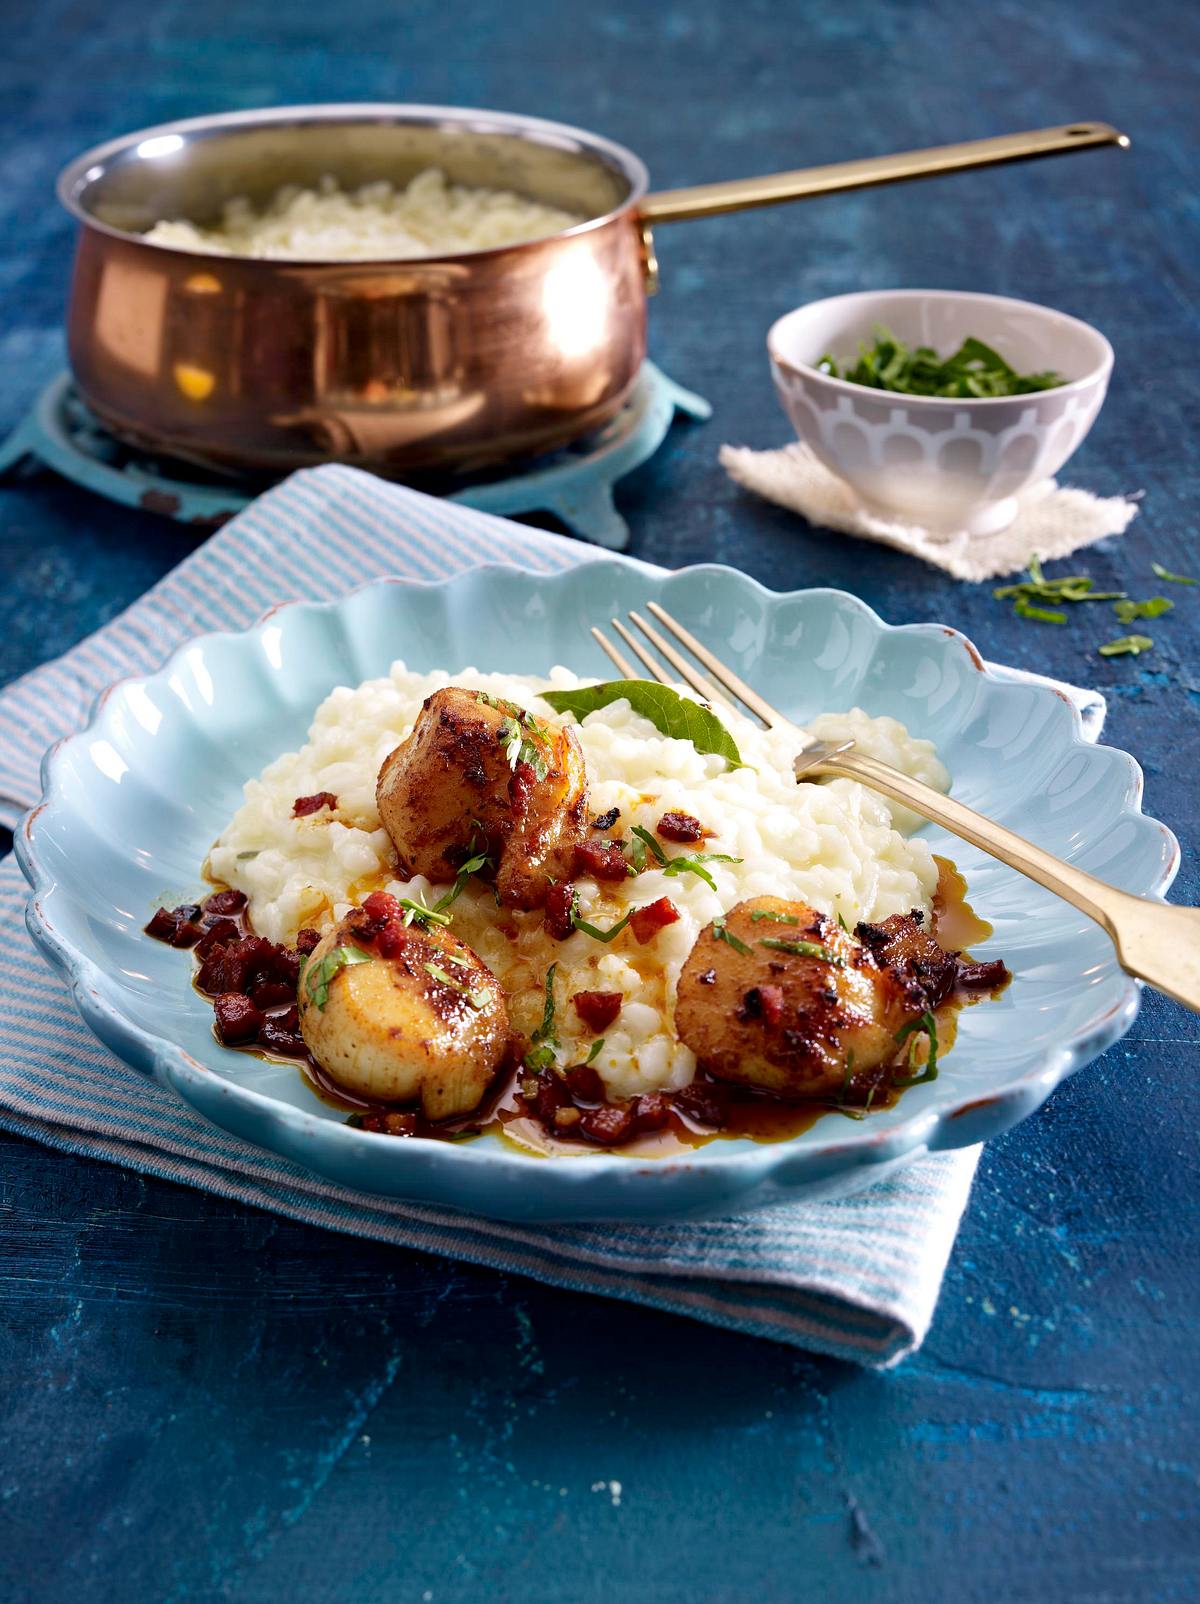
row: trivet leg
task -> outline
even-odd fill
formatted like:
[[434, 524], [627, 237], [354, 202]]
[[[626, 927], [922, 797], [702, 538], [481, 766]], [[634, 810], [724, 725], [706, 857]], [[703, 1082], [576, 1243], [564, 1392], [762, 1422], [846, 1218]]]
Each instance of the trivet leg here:
[[34, 449], [35, 439], [35, 431], [26, 419], [12, 431], [0, 446], [0, 477], [5, 476], [27, 459], [37, 455]]
[[611, 486], [598, 482], [588, 485], [581, 485], [569, 494], [562, 494], [547, 502], [545, 510], [557, 516], [572, 533], [610, 550], [624, 551], [630, 542], [630, 528], [615, 507]]
[[660, 375], [667, 387], [670, 398], [676, 410], [697, 421], [705, 421], [712, 417], [712, 405], [702, 396], [679, 385], [664, 375]]

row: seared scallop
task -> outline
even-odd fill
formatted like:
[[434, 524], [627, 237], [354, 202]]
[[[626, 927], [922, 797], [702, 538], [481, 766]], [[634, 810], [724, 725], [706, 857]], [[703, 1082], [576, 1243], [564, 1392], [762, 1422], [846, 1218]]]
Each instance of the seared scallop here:
[[313, 1058], [336, 1085], [371, 1102], [419, 1103], [428, 1119], [444, 1119], [476, 1109], [506, 1059], [511, 1035], [503, 992], [494, 975], [473, 950], [444, 928], [374, 919], [356, 909], [323, 938], [307, 960], [299, 986], [300, 1031]]
[[[934, 1003], [930, 990], [913, 971], [914, 938], [903, 961], [882, 961], [869, 945], [808, 905], [772, 897], [761, 897], [742, 903], [701, 932], [680, 974], [675, 1024], [680, 1038], [696, 1055], [699, 1067], [719, 1079], [751, 1085], [789, 1099], [839, 1097], [849, 1085], [870, 1084], [899, 1054], [898, 1033]], [[953, 968], [954, 960], [919, 930], [922, 939]], [[859, 926], [862, 931], [883, 931], [884, 927]], [[933, 961], [922, 945], [922, 959]]]
[[459, 867], [476, 853], [486, 853], [501, 904], [522, 910], [541, 907], [552, 882], [567, 878], [575, 845], [587, 832], [587, 779], [582, 753], [572, 731], [542, 724], [514, 705], [462, 687], [447, 687], [426, 698], [411, 735], [384, 760], [377, 783], [377, 802], [381, 819], [393, 842], [405, 877], [421, 874], [438, 884], [453, 879]]

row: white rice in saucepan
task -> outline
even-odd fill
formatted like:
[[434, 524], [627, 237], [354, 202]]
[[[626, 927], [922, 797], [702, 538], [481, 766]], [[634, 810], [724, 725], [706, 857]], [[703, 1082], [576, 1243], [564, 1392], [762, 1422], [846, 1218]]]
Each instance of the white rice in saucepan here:
[[[701, 756], [689, 741], [667, 739], [623, 701], [588, 716], [576, 729], [587, 761], [592, 814], [621, 809], [614, 835], [639, 824], [651, 831], [668, 809], [692, 813], [713, 835], [703, 850], [731, 854], [741, 862], [707, 864], [717, 890], [692, 873], [669, 877], [654, 868], [617, 885], [578, 880], [582, 917], [605, 929], [632, 907], [668, 895], [682, 916], [643, 947], [628, 931], [607, 946], [578, 931], [562, 943], [544, 935], [541, 914], [499, 910], [488, 887], [474, 882], [456, 903], [453, 929], [489, 963], [509, 995], [514, 1025], [529, 1032], [540, 1020], [544, 977], [555, 961], [558, 1033], [564, 1046], [585, 1056], [592, 1040], [568, 1002], [576, 990], [619, 990], [627, 998], [596, 1063], [616, 1096], [687, 1084], [694, 1072], [694, 1056], [675, 1037], [673, 1021], [676, 978], [699, 932], [711, 919], [743, 899], [765, 894], [796, 898], [853, 923], [929, 906], [938, 874], [926, 843], [898, 833], [885, 801], [851, 780], [797, 785], [789, 768], [794, 742], [722, 713], [749, 768], [730, 771], [718, 756]], [[417, 674], [396, 663], [387, 677], [333, 691], [317, 711], [305, 746], [279, 758], [245, 788], [245, 802], [209, 854], [212, 876], [247, 892], [253, 926], [272, 940], [292, 941], [300, 927], [324, 928], [375, 888], [434, 901], [443, 889], [423, 880], [397, 881], [389, 838], [379, 823], [374, 789], [382, 760], [410, 732], [425, 696], [452, 682], [517, 702], [548, 723], [560, 719], [538, 697], [538, 689], [583, 684], [561, 667], [546, 680], [475, 672]], [[930, 742], [911, 736], [900, 723], [854, 711], [823, 715], [809, 726], [824, 738], [853, 735], [862, 749], [943, 790], [949, 780]], [[338, 797], [337, 811], [292, 818], [295, 798], [325, 791]], [[668, 856], [696, 851], [666, 844]]]
[[246, 197], [227, 201], [220, 224], [204, 228], [185, 220], [157, 222], [143, 237], [155, 243], [211, 254], [301, 260], [411, 259], [447, 255], [512, 245], [558, 233], [584, 220], [580, 215], [539, 203], [512, 192], [450, 183], [439, 169], [428, 169], [400, 189], [383, 180], [347, 193], [329, 176], [315, 190], [286, 185], [259, 212]]

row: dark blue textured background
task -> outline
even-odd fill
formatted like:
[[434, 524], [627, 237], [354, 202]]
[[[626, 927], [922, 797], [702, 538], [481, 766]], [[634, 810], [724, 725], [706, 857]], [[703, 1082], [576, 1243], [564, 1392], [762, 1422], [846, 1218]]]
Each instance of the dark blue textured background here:
[[[1196, 1599], [1200, 1580], [1196, 1331], [1200, 1241], [1195, 1135], [1198, 1021], [1151, 995], [1131, 1036], [986, 1154], [931, 1336], [920, 1356], [886, 1379], [701, 1326], [323, 1233], [10, 1139], [0, 1140], [0, 1595], [9, 1600], [478, 1601], [1010, 1600], [1022, 1604]], [[55, 170], [85, 144], [172, 116], [309, 99], [417, 99], [514, 108], [591, 125], [641, 151], [659, 184], [673, 185], [1095, 116], [1128, 128], [1134, 148], [660, 231], [664, 292], [653, 306], [652, 352], [669, 373], [715, 401], [713, 422], [685, 428], [620, 493], [641, 555], [668, 564], [725, 559], [774, 586], [844, 584], [895, 620], [945, 618], [994, 656], [1100, 686], [1110, 698], [1109, 738], [1143, 761], [1149, 806], [1184, 840], [1180, 900], [1200, 901], [1193, 850], [1200, 837], [1200, 593], [1177, 590], [1150, 657], [1104, 662], [1093, 650], [1111, 626], [1082, 610], [1061, 630], [1014, 621], [1001, 604], [898, 555], [831, 537], [735, 492], [714, 461], [720, 442], [783, 443], [762, 351], [766, 325], [791, 304], [844, 289], [894, 285], [970, 286], [1054, 303], [1103, 327], [1118, 351], [1111, 398], [1068, 477], [1099, 492], [1147, 491], [1129, 536], [1068, 566], [1147, 595], [1150, 559], [1196, 574], [1200, 226], [1196, 82], [1200, 13], [1173, 0], [832, 1], [674, 4], [341, 0], [337, 6], [51, 0], [9, 6], [0, 78], [0, 425], [8, 426], [62, 361], [59, 330], [72, 238], [51, 197]], [[60, 652], [133, 599], [191, 548], [188, 533], [40, 477], [0, 491], [0, 680]]]

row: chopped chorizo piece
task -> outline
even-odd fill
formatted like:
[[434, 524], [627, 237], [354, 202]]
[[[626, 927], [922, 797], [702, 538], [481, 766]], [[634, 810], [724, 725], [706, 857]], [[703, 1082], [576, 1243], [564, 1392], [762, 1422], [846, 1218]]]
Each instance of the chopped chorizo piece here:
[[381, 925], [391, 920], [399, 920], [402, 916], [402, 910], [397, 899], [388, 892], [376, 891], [369, 894], [364, 900], [361, 906], [370, 919]]
[[173, 913], [165, 908], [158, 908], [144, 928], [144, 933], [158, 940], [169, 942], [174, 934], [178, 923]]
[[295, 945], [297, 952], [305, 957], [318, 945], [321, 938], [319, 932], [311, 928], [304, 928], [298, 932]]
[[544, 931], [553, 940], [565, 940], [572, 934], [574, 927], [572, 917], [574, 902], [574, 887], [570, 881], [556, 883], [548, 889], [545, 902]]
[[623, 1144], [634, 1134], [634, 1116], [631, 1107], [620, 1107], [608, 1104], [583, 1112], [578, 1128], [582, 1135], [599, 1146], [615, 1146]]
[[159, 908], [144, 927], [144, 932], [154, 938], [180, 948], [192, 947], [204, 933], [200, 922], [201, 910], [198, 904], [185, 904], [170, 910]]
[[548, 1070], [533, 1076], [528, 1076], [522, 1081], [521, 1088], [522, 1095], [538, 1119], [547, 1127], [553, 1127], [556, 1111], [572, 1104], [571, 1095], [564, 1081]]
[[215, 893], [208, 897], [203, 905], [203, 911], [206, 917], [225, 918], [240, 913], [246, 908], [247, 898], [244, 892], [230, 888]]
[[209, 996], [215, 996], [234, 989], [230, 984], [230, 973], [227, 958], [228, 949], [222, 946], [215, 949], [205, 957], [196, 976], [195, 983], [199, 990]]
[[605, 812], [595, 817], [592, 822], [593, 829], [602, 832], [606, 832], [615, 826], [620, 817], [620, 809], [614, 806]]
[[298, 818], [309, 816], [325, 808], [332, 810], [336, 809], [338, 801], [336, 795], [323, 791], [306, 796], [298, 797], [293, 802], [293, 817]]
[[294, 1000], [296, 993], [296, 988], [286, 982], [272, 979], [261, 981], [254, 985], [249, 993], [250, 999], [261, 1011]]
[[227, 992], [217, 997], [214, 1004], [217, 1037], [226, 1045], [244, 1045], [255, 1041], [264, 1023], [263, 1015], [250, 999], [239, 992]]
[[641, 1094], [634, 1099], [633, 1106], [634, 1127], [637, 1133], [656, 1131], [666, 1126], [670, 1117], [670, 1105], [666, 1096], [661, 1092]]
[[375, 939], [375, 944], [381, 956], [385, 958], [395, 958], [410, 941], [410, 933], [401, 920], [389, 920], [380, 929]]
[[374, 1133], [405, 1137], [415, 1136], [418, 1132], [419, 1122], [416, 1114], [397, 1111], [379, 1110], [371, 1110], [359, 1117], [358, 1124], [360, 1129]]
[[593, 1030], [600, 1032], [610, 1026], [620, 1012], [624, 998], [621, 992], [591, 991], [580, 991], [573, 996], [572, 1003], [580, 1019]]
[[196, 917], [179, 918], [180, 910], [176, 910], [177, 923], [173, 932], [168, 938], [169, 944], [177, 948], [189, 948], [197, 944], [204, 934], [204, 929]]
[[234, 919], [222, 918], [210, 925], [195, 946], [196, 955], [202, 959], [206, 958], [214, 949], [226, 945], [241, 938], [243, 930]]
[[593, 1065], [584, 1063], [573, 1066], [566, 1071], [566, 1082], [573, 1096], [586, 1103], [603, 1103], [606, 1094], [603, 1080]]
[[587, 841], [576, 844], [574, 849], [572, 871], [575, 875], [586, 875], [600, 881], [619, 881], [628, 877], [632, 868], [626, 858], [621, 842], [609, 839], [597, 841]]
[[630, 927], [639, 943], [645, 944], [654, 938], [660, 930], [680, 919], [679, 911], [670, 899], [663, 897], [654, 902], [634, 911], [630, 919]]
[[675, 1108], [687, 1118], [698, 1124], [718, 1129], [727, 1122], [726, 1097], [720, 1087], [703, 1082], [694, 1082], [671, 1095]]
[[285, 1056], [303, 1056], [307, 1050], [299, 1028], [297, 1008], [293, 1007], [280, 1016], [267, 1018], [259, 1030], [257, 1040], [259, 1046]]
[[656, 826], [656, 833], [662, 838], [676, 842], [694, 843], [703, 840], [707, 833], [699, 820], [689, 814], [678, 811], [671, 811], [664, 814]]
[[980, 963], [959, 963], [955, 983], [958, 988], [970, 991], [994, 991], [1005, 985], [1011, 977], [1009, 970], [1001, 959]]

